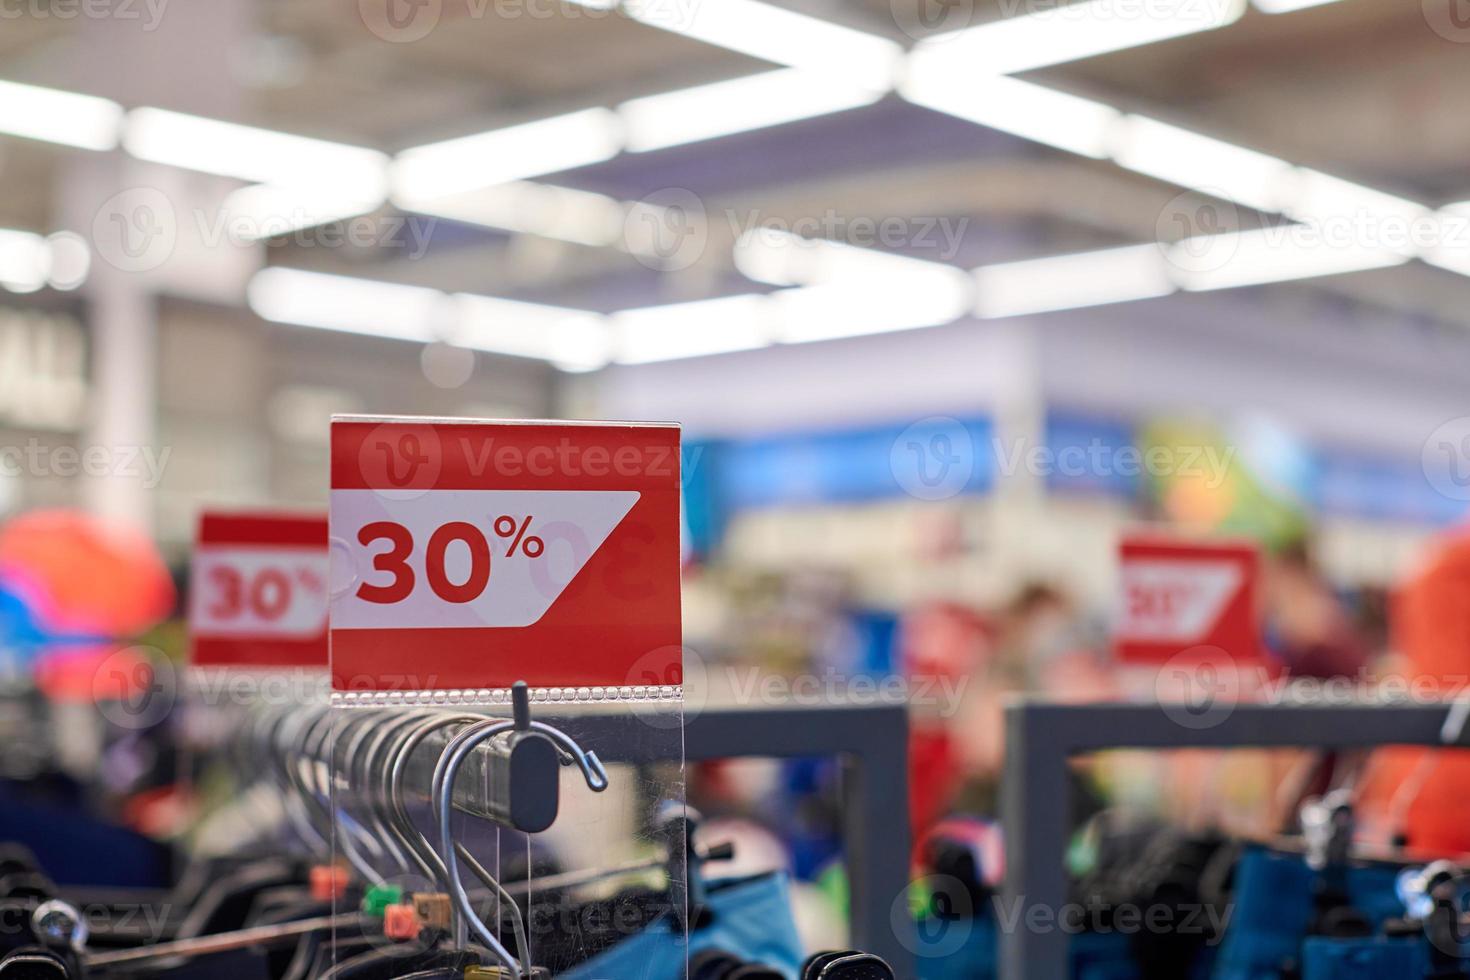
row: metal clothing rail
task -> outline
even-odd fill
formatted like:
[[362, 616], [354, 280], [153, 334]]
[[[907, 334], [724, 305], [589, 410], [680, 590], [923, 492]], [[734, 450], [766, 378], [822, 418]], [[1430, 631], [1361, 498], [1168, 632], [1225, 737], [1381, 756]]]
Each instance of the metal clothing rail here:
[[[852, 946], [885, 958], [899, 977], [914, 977], [913, 941], [896, 933], [891, 912], [895, 902], [907, 903], [911, 842], [908, 812], [908, 723], [906, 706], [896, 703], [871, 704], [767, 705], [752, 707], [709, 707], [685, 721], [683, 745], [685, 759], [695, 761], [731, 758], [787, 758], [836, 756], [841, 762], [842, 829], [845, 863], [850, 885], [850, 925]], [[590, 714], [566, 721], [607, 762], [642, 763], [664, 761], [677, 740], [646, 738], [646, 721], [635, 716]]]
[[[1109, 749], [1236, 748], [1322, 748], [1355, 749], [1392, 745], [1441, 746], [1441, 731], [1452, 708], [1449, 704], [1358, 703], [1318, 705], [1216, 705], [1208, 715], [1193, 715], [1182, 705], [1138, 704], [1060, 704], [1024, 700], [1007, 707], [1002, 809], [1005, 830], [1006, 871], [1003, 895], [1007, 909], [1042, 909], [1058, 915], [1069, 897], [1063, 858], [1070, 835], [1071, 791], [1067, 768], [1068, 758]], [[1026, 914], [1014, 916], [1017, 928], [1002, 931], [1000, 980], [1067, 980], [1069, 944], [1056, 932], [1025, 928]]]

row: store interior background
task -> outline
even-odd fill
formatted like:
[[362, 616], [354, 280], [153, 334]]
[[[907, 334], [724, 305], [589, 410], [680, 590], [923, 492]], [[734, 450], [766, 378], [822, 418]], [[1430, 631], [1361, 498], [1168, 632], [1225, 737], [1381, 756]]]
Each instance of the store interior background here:
[[[1264, 599], [1268, 635], [1282, 662], [1347, 677], [1393, 654], [1392, 591], [1464, 517], [1465, 364], [1470, 363], [1470, 246], [1408, 256], [1360, 239], [1305, 260], [1309, 273], [1230, 288], [1178, 288], [1168, 269], [1173, 218], [1209, 216], [1194, 232], [1263, 227], [1294, 203], [1228, 186], [1242, 168], [1170, 158], [1120, 165], [1118, 125], [1089, 144], [1086, 125], [1046, 126], [1051, 103], [1000, 113], [982, 96], [984, 73], [939, 95], [867, 69], [919, 46], [926, 22], [907, 0], [782, 4], [879, 39], [868, 62], [817, 32], [793, 45], [788, 63], [814, 91], [836, 86], [853, 108], [637, 153], [611, 145], [597, 113], [507, 164], [514, 179], [427, 200], [400, 187], [365, 204], [327, 168], [259, 207], [208, 138], [159, 136], [163, 149], [86, 148], [84, 111], [32, 109], [0, 89], [0, 228], [41, 236], [74, 231], [91, 261], [77, 277], [77, 240], [55, 240], [48, 284], [26, 234], [0, 243], [0, 440], [14, 464], [0, 480], [0, 518], [75, 507], [152, 535], [182, 585], [198, 513], [206, 506], [322, 508], [331, 413], [678, 420], [686, 443], [686, 639], [714, 696], [730, 696], [744, 672], [884, 677], [907, 670], [968, 679], [957, 710], [916, 711], [914, 816], [922, 826], [953, 808], [992, 806], [1002, 696], [1020, 690], [1068, 696], [1129, 695], [1108, 651], [1119, 533], [1141, 521], [1256, 538], [1269, 550]], [[150, 106], [396, 154], [438, 141], [783, 68], [781, 64], [593, 6], [434, 2], [435, 23], [421, 38], [396, 34], [382, 3], [221, 1], [166, 4], [159, 17], [61, 16], [58, 3], [0, 19], [0, 78], [102, 98], [128, 110]], [[1278, 13], [1199, 2], [1223, 26], [1093, 57], [1016, 68], [1018, 82], [1161, 120], [1276, 157], [1286, 187], [1295, 164], [1353, 181], [1326, 218], [1351, 219], [1367, 187], [1437, 212], [1469, 195], [1470, 130], [1460, 123], [1469, 38], [1437, 4], [1344, 0]], [[748, 763], [704, 776], [713, 806], [811, 824], [781, 829], [802, 875], [812, 879], [835, 850], [819, 805], [793, 816], [770, 790], [821, 800], [823, 775]], [[739, 233], [759, 224], [823, 230], [860, 245], [877, 228], [898, 229], [886, 253], [924, 262], [803, 270], [802, 245], [775, 247], [778, 285], [751, 277], [762, 256], [739, 256]], [[152, 450], [162, 475], [59, 473], [55, 447]], [[527, 302], [456, 320], [429, 291], [354, 292], [352, 283], [269, 277], [282, 269]], [[969, 274], [995, 264], [1137, 245], [1121, 266]], [[1227, 471], [1141, 473], [1121, 460], [1155, 447], [1177, 462], [1210, 449], [1230, 459]], [[819, 287], [818, 304], [740, 299], [674, 311], [675, 330], [621, 311]], [[255, 242], [220, 227], [219, 216], [294, 221], [304, 208], [332, 219]], [[1165, 807], [1167, 777], [1138, 760], [1112, 790]], [[929, 11], [933, 29], [963, 30], [1010, 10], [978, 1]], [[1007, 462], [1007, 453], [1102, 450], [1082, 472]], [[667, 109], [677, 129], [736, 112]], [[166, 223], [165, 246], [124, 237], [156, 218]], [[1108, 301], [1048, 311], [1071, 286]], [[935, 485], [929, 466], [960, 466], [968, 479]], [[1147, 175], [1149, 167], [1197, 175], [1194, 187]], [[14, 449], [52, 451], [38, 473]], [[181, 654], [181, 630], [164, 628], [154, 639]], [[1273, 258], [1269, 280], [1298, 257]], [[376, 241], [342, 241], [352, 226]]]

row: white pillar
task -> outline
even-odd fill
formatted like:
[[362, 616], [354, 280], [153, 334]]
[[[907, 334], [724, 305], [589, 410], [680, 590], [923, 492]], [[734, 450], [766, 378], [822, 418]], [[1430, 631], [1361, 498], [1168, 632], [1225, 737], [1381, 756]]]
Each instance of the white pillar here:
[[[259, 261], [225, 245], [219, 258], [201, 254], [188, 239], [193, 216], [216, 204], [234, 183], [179, 172], [133, 160], [119, 152], [76, 157], [62, 180], [55, 225], [80, 233], [94, 249], [92, 271], [84, 291], [92, 345], [92, 385], [88, 426], [82, 436], [83, 447], [103, 447], [115, 454], [145, 447], [158, 454], [158, 321], [160, 292], [185, 292], [213, 265], [223, 265], [239, 276], [243, 262]], [[158, 20], [88, 19], [77, 41], [76, 56], [65, 75], [77, 88], [114, 99], [128, 108], [150, 105], [221, 118], [237, 117], [244, 93], [229, 68], [250, 32], [252, 7], [246, 0], [211, 0], [207, 3], [170, 5]], [[154, 496], [134, 472], [87, 477], [82, 499], [92, 512], [151, 531], [156, 518]]]
[[[92, 339], [92, 396], [88, 428], [85, 435], [86, 445], [107, 447], [116, 459], [120, 452], [149, 448], [156, 452], [157, 376], [157, 298], [142, 278], [98, 262], [87, 291]], [[150, 492], [135, 474], [113, 474], [89, 477], [84, 495], [85, 506], [93, 513], [151, 531], [155, 518]]]

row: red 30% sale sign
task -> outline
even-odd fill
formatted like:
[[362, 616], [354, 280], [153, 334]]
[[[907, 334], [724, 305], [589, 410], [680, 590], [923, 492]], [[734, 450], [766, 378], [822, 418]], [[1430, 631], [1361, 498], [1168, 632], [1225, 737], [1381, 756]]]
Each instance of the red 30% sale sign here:
[[622, 686], [636, 683], [634, 665], [646, 674], [649, 653], [669, 647], [657, 676], [679, 683], [679, 468], [677, 427], [664, 425], [472, 422], [345, 417], [334, 421], [331, 506], [333, 677], [338, 690], [498, 688], [523, 678], [534, 686]]
[[201, 666], [268, 667], [291, 666], [327, 666], [327, 521], [325, 515], [209, 512], [201, 518], [191, 570], [189, 617], [193, 665]]

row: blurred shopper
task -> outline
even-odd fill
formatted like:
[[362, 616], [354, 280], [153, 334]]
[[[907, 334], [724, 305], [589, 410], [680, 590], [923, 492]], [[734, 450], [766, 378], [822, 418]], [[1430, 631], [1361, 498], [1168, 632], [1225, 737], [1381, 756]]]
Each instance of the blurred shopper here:
[[993, 642], [978, 660], [964, 696], [955, 728], [958, 754], [966, 784], [959, 798], [967, 811], [996, 813], [1000, 775], [1004, 757], [1004, 707], [1007, 700], [1017, 694], [1043, 695], [1060, 700], [1103, 700], [1116, 696], [1117, 689], [1101, 655], [1106, 643], [1099, 628], [1093, 626], [1070, 595], [1051, 583], [1036, 581], [1025, 584], [996, 619]]
[[1264, 594], [1269, 645], [1275, 654], [1283, 671], [1293, 676], [1324, 678], [1360, 676], [1368, 665], [1368, 644], [1360, 634], [1351, 614], [1313, 561], [1306, 539], [1299, 539], [1278, 550], [1267, 562]]
[[904, 615], [901, 630], [901, 650], [904, 672], [911, 682], [910, 739], [909, 749], [911, 820], [916, 832], [920, 832], [948, 813], [972, 769], [968, 762], [969, 747], [980, 742], [998, 740], [999, 733], [975, 730], [978, 724], [994, 724], [999, 719], [975, 719], [966, 707], [977, 694], [973, 689], [979, 672], [992, 653], [991, 623], [977, 611], [960, 603], [940, 602], [922, 606]]

